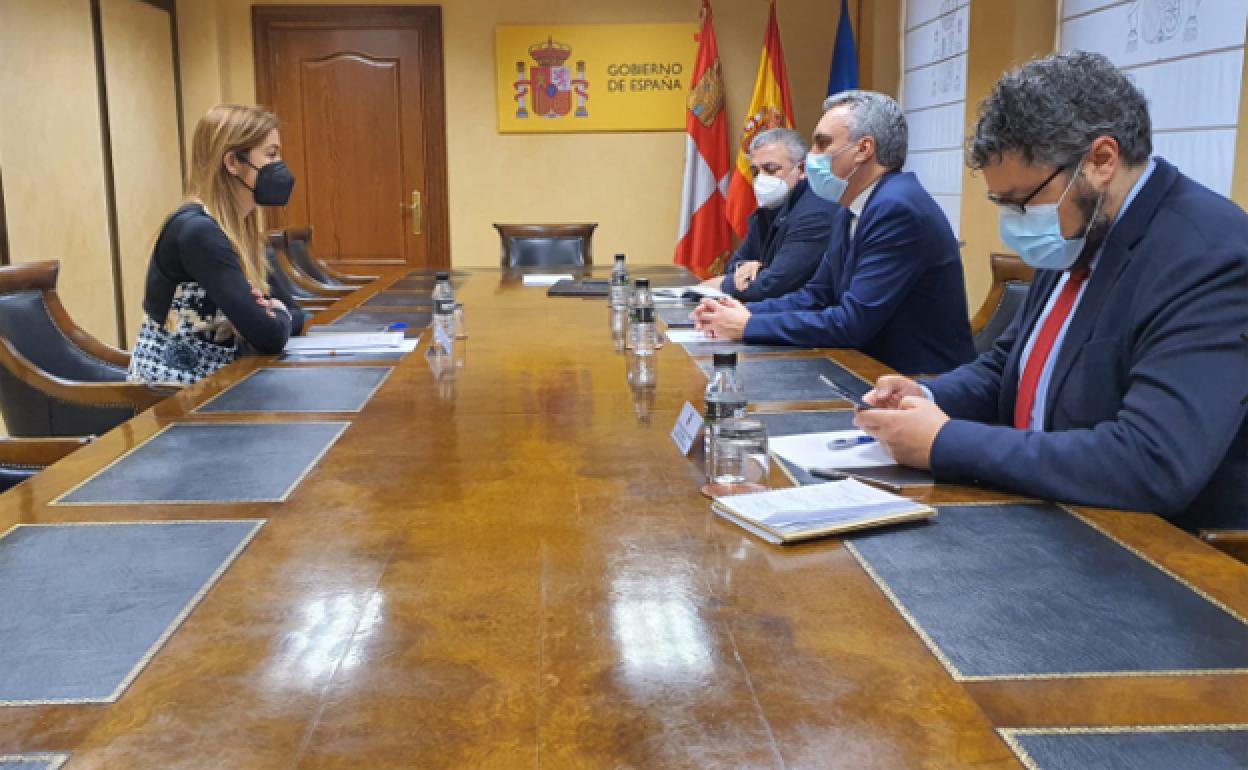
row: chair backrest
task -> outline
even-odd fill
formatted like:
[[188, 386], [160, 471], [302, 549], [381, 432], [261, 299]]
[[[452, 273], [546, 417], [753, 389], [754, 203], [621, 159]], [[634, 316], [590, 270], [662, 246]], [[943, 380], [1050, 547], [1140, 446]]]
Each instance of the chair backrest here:
[[315, 299], [314, 295], [297, 285], [282, 268], [277, 258], [277, 253], [274, 243], [278, 236], [272, 235], [266, 245], [265, 252], [268, 269], [268, 279], [270, 283], [276, 285], [285, 293], [299, 300]]
[[990, 350], [1000, 336], [1008, 327], [1023, 305], [1035, 271], [1014, 255], [995, 253], [991, 255], [992, 285], [983, 305], [971, 323], [974, 344], [978, 354]]
[[306, 275], [320, 283], [331, 286], [341, 285], [338, 281], [324, 271], [311, 254], [310, 247], [310, 242], [312, 238], [312, 226], [304, 228], [289, 229], [284, 232], [286, 253], [293, 265]]
[[587, 267], [592, 265], [592, 237], [598, 223], [568, 224], [497, 224], [493, 225], [499, 234], [501, 242], [501, 265], [504, 269], [528, 267]]
[[[16, 352], [46, 373], [62, 379], [80, 382], [125, 382], [126, 369], [96, 357], [74, 344], [53, 316], [53, 308], [60, 310], [60, 302], [55, 290], [59, 267], [56, 260], [0, 267], [0, 337]], [[101, 434], [134, 415], [134, 409], [129, 407], [107, 408], [69, 404], [51, 398], [24, 381], [16, 372], [0, 365], [0, 410], [10, 434], [16, 436], [82, 435]]]

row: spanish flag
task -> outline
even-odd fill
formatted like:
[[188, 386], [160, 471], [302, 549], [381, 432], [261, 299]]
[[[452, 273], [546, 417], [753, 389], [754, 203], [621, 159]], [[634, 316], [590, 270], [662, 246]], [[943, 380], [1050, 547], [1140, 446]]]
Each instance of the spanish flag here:
[[687, 123], [686, 156], [682, 192], [682, 205], [675, 261], [703, 278], [721, 271], [732, 250], [731, 231], [725, 213], [725, 196], [731, 171], [728, 147], [723, 81], [709, 0], [702, 0], [701, 24], [692, 88], [687, 99]]
[[749, 217], [757, 207], [753, 191], [753, 179], [749, 172], [748, 152], [751, 141], [761, 132], [778, 127], [794, 128], [789, 84], [776, 17], [775, 0], [772, 0], [757, 77], [750, 106], [745, 121], [727, 198], [727, 215], [730, 226], [740, 239], [746, 238]]

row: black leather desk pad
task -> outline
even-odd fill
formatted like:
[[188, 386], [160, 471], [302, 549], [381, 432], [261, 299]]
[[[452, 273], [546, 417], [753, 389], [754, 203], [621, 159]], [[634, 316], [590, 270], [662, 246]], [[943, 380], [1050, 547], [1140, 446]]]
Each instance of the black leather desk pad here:
[[234, 384], [214, 398], [196, 408], [198, 413], [258, 413], [359, 412], [391, 373], [391, 367], [282, 367], [259, 369]]
[[264, 520], [226, 520], [222, 521], [172, 521], [100, 522], [16, 526], [0, 538], [0, 663], [0, 706], [115, 703], [260, 529]]
[[939, 515], [929, 524], [871, 532], [854, 537], [846, 544], [955, 678], [963, 681], [1010, 679], [1248, 671], [1248, 622], [1066, 510], [1050, 503], [939, 506]]
[[333, 321], [328, 325], [339, 329], [362, 328], [370, 330], [400, 322], [408, 324], [405, 333], [406, 338], [417, 337], [431, 322], [432, 316], [431, 312], [402, 312], [367, 310], [353, 310]]
[[[406, 277], [401, 279], [390, 285], [387, 289], [407, 290], [432, 291], [436, 283], [436, 278], [432, 275], [410, 274]], [[468, 274], [453, 274], [450, 279], [451, 286], [456, 289], [462, 288], [469, 278]]]
[[710, 356], [716, 353], [728, 352], [745, 353], [775, 353], [807, 351], [811, 348], [805, 348], [776, 345], [765, 345], [749, 344], [738, 341], [722, 340], [680, 344], [690, 356]]
[[282, 502], [331, 447], [350, 423], [347, 422], [255, 423], [173, 424], [57, 500], [56, 505], [104, 504]]
[[666, 326], [670, 328], [685, 328], [692, 329], [695, 325], [694, 321], [690, 319], [689, 315], [696, 306], [695, 304], [684, 303], [679, 305], [665, 304], [656, 307], [656, 317]]
[[[751, 416], [763, 422], [770, 437], [855, 429], [853, 422], [854, 410], [822, 410], [815, 411], [772, 413], [752, 413]], [[887, 466], [875, 468], [857, 468], [847, 472], [852, 476], [879, 481], [897, 487], [931, 485], [935, 481], [929, 472], [902, 466]], [[776, 456], [775, 461], [780, 464], [792, 480], [800, 485], [825, 483], [829, 480], [814, 476], [807, 471]]]
[[433, 304], [431, 293], [408, 291], [383, 291], [365, 301], [360, 307], [375, 308], [431, 308]]
[[550, 286], [547, 292], [547, 296], [580, 297], [607, 297], [610, 293], [609, 281], [604, 279], [586, 279], [574, 280], [563, 279]]
[[1243, 770], [1248, 767], [1248, 725], [1205, 726], [1186, 726], [1066, 729], [1001, 730], [1002, 734], [1027, 767], [1037, 770], [1088, 770], [1092, 769], [1153, 770]]
[[[743, 382], [748, 401], [752, 403], [783, 401], [844, 401], [841, 394], [821, 380], [823, 376], [851, 395], [861, 396], [871, 389], [871, 385], [830, 359], [823, 358], [777, 359], [749, 359], [738, 363], [737, 372]], [[699, 361], [698, 365], [704, 374], [709, 377], [713, 368], [711, 361]]]

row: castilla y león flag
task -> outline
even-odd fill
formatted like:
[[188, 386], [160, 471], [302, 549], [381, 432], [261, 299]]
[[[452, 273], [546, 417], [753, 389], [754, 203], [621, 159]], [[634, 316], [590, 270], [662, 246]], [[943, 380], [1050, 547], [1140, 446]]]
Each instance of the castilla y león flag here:
[[702, 0], [701, 28], [691, 90], [688, 98], [686, 156], [682, 193], [682, 207], [675, 261], [703, 278], [721, 270], [732, 249], [731, 233], [726, 215], [726, 191], [731, 171], [728, 152], [723, 83], [709, 0]]
[[767, 130], [782, 127], [793, 128], [793, 112], [787, 74], [776, 17], [775, 4], [772, 0], [762, 53], [752, 98], [746, 117], [727, 196], [727, 218], [732, 229], [741, 240], [746, 237], [749, 217], [757, 207], [749, 167], [748, 153], [750, 144], [757, 135]]

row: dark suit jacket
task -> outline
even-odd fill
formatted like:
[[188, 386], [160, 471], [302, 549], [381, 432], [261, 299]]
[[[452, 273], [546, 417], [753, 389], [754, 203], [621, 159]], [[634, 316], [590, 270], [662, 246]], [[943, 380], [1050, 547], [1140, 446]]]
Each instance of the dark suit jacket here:
[[1056, 271], [1038, 271], [1020, 315], [992, 349], [973, 363], [928, 383], [938, 404], [953, 418], [937, 435], [931, 460], [937, 478], [975, 480], [1031, 496], [1073, 503], [1155, 512], [1188, 529], [1248, 526], [1248, 446], [1243, 399], [1248, 392], [1248, 344], [1239, 336], [1248, 330], [1248, 216], [1234, 204], [1185, 177], [1160, 158], [1153, 173], [1111, 231], [1060, 348], [1046, 402], [1045, 433], [1011, 428], [1023, 348], [1059, 276]]
[[[805, 179], [799, 181], [786, 201], [776, 209], [759, 208], [751, 215], [746, 237], [725, 272], [722, 291], [742, 301], [750, 302], [784, 295], [805, 285], [818, 268], [822, 256], [828, 247], [839, 206], [821, 199], [810, 190]], [[744, 289], [735, 286], [733, 273], [738, 265], [746, 261], [757, 261], [763, 264], [755, 280]]]
[[867, 202], [851, 242], [845, 237], [852, 214], [841, 208], [836, 233], [816, 273], [805, 288], [780, 298], [750, 304], [751, 316], [745, 330], [746, 342], [859, 349], [902, 373], [941, 373], [974, 359], [975, 353], [970, 332], [962, 265], [957, 242], [943, 212], [911, 172], [891, 172], [882, 177]]

